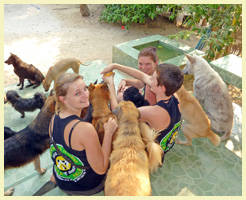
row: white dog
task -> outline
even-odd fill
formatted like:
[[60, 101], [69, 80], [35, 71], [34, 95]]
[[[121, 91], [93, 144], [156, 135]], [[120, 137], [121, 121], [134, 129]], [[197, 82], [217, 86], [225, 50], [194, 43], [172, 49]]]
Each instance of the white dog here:
[[194, 94], [204, 109], [209, 118], [211, 122], [211, 127], [214, 131], [219, 133], [223, 133], [223, 136], [221, 138], [222, 141], [228, 139], [230, 136], [233, 123], [233, 112], [232, 101], [230, 96], [226, 85], [222, 79], [217, 72], [215, 72], [204, 58], [198, 56], [194, 56], [186, 55], [188, 61], [186, 66], [182, 72], [190, 74], [194, 74], [194, 80], [193, 84]]

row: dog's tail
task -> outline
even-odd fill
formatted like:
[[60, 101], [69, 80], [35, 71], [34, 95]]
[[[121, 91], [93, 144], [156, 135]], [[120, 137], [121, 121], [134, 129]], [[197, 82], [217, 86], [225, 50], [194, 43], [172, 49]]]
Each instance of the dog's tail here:
[[218, 146], [219, 145], [221, 141], [220, 137], [211, 130], [209, 130], [209, 135], [208, 133], [207, 138], [214, 144], [212, 145]]
[[140, 124], [140, 129], [142, 137], [147, 149], [149, 162], [149, 168], [151, 173], [157, 170], [157, 169], [162, 163], [162, 156], [163, 152], [160, 146], [160, 145], [155, 142], [155, 138], [157, 137], [157, 133], [153, 130], [146, 124], [142, 122]]

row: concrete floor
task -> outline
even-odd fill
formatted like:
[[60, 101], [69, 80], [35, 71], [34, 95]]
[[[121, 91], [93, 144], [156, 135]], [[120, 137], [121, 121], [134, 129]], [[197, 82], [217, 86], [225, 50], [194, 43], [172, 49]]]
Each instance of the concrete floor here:
[[[193, 140], [193, 145], [188, 147], [176, 144], [172, 150], [165, 155], [165, 161], [164, 165], [151, 175], [152, 193], [153, 196], [242, 196], [242, 126], [242, 113], [241, 109], [238, 105], [234, 104], [234, 126], [230, 140], [226, 142], [221, 143], [219, 147], [215, 147], [206, 139], [200, 138]], [[14, 196], [30, 196], [40, 188], [43, 184], [49, 180], [52, 170], [52, 164], [48, 150], [41, 156], [41, 166], [47, 168], [47, 172], [41, 176], [35, 171], [33, 162], [23, 167], [7, 170], [4, 173], [4, 191], [11, 187], [15, 187]], [[16, 131], [22, 129], [34, 119], [38, 111], [26, 113], [25, 119], [20, 118], [20, 114], [13, 109], [9, 104], [4, 104], [4, 125], [9, 127]], [[86, 84], [93, 82], [100, 77], [99, 73], [106, 65], [102, 60], [96, 60], [85, 64], [80, 69], [80, 73], [84, 76]], [[18, 91], [16, 84], [5, 87], [5, 91], [12, 89], [17, 90], [22, 97], [31, 97], [37, 91], [45, 92], [42, 85], [35, 89], [30, 88], [26, 88], [22, 91]], [[44, 195], [49, 196], [61, 196], [66, 195], [60, 189], [56, 188]], [[116, 72], [115, 81], [116, 87], [120, 80], [124, 75]], [[95, 196], [101, 196], [105, 194], [101, 192]], [[183, 137], [181, 132], [178, 137]]]

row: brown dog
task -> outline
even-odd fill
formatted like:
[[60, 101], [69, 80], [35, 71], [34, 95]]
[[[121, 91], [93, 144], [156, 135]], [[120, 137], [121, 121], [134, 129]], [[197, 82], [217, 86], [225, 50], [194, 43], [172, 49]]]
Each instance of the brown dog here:
[[47, 73], [45, 78], [42, 83], [45, 90], [46, 91], [48, 91], [50, 86], [53, 80], [55, 82], [58, 77], [63, 73], [65, 72], [70, 68], [72, 68], [73, 71], [78, 74], [79, 72], [79, 68], [81, 63], [82, 64], [79, 59], [73, 58], [66, 58], [68, 59], [63, 59], [59, 61], [53, 66], [50, 67]]
[[104, 135], [104, 123], [106, 123], [110, 117], [116, 118], [115, 117], [112, 113], [109, 107], [109, 99], [110, 101], [109, 95], [109, 91], [106, 83], [102, 83], [104, 84], [90, 84], [89, 87], [89, 99], [91, 103], [93, 108], [92, 115], [92, 123], [95, 128], [97, 131], [99, 138], [101, 144], [102, 144]]
[[193, 96], [182, 86], [176, 93], [178, 96], [182, 118], [186, 121], [185, 122], [182, 126], [182, 131], [184, 135], [187, 139], [186, 141], [180, 141], [178, 138], [175, 142], [179, 144], [192, 145], [192, 138], [202, 137], [206, 137], [216, 146], [220, 144], [220, 137], [213, 132], [210, 128], [210, 121], [207, 116], [203, 109], [196, 98]]
[[11, 53], [10, 57], [4, 62], [9, 65], [11, 65], [12, 64], [14, 68], [14, 71], [19, 78], [19, 83], [17, 86], [21, 85], [20, 89], [23, 89], [24, 84], [24, 80], [26, 79], [28, 80], [30, 84], [25, 87], [29, 87], [33, 85], [34, 85], [33, 89], [34, 88], [38, 87], [42, 82], [44, 78], [43, 74], [35, 67], [31, 64], [28, 64], [24, 62], [18, 57], [15, 55]]
[[149, 170], [149, 163], [147, 154], [145, 150], [145, 145], [142, 139], [140, 131], [138, 119], [139, 119], [139, 111], [132, 102], [128, 101], [121, 101], [119, 105], [115, 111], [118, 121], [118, 129], [114, 135], [113, 145], [113, 149], [110, 158], [110, 167], [107, 174], [104, 191], [105, 195], [110, 196], [140, 196], [151, 195], [151, 188]]

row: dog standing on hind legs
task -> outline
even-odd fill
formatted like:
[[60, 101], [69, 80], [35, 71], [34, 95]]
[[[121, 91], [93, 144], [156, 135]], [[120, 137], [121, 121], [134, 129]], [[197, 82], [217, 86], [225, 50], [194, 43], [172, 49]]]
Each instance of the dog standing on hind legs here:
[[176, 144], [192, 145], [192, 138], [205, 137], [206, 137], [217, 147], [220, 143], [220, 137], [213, 132], [210, 128], [210, 121], [196, 98], [189, 93], [184, 87], [185, 86], [181, 86], [181, 87], [176, 93], [179, 99], [181, 115], [185, 122], [182, 124], [181, 129], [183, 133], [186, 138], [186, 141], [181, 141], [178, 137], [176, 140]]
[[90, 84], [88, 89], [89, 91], [89, 100], [91, 103], [93, 108], [92, 115], [92, 123], [95, 128], [97, 131], [99, 138], [100, 143], [102, 144], [104, 135], [104, 126], [103, 128], [104, 123], [106, 123], [110, 117], [115, 118], [115, 117], [112, 113], [109, 107], [109, 102], [110, 100], [109, 95], [109, 91], [106, 83], [101, 83], [103, 84]]

